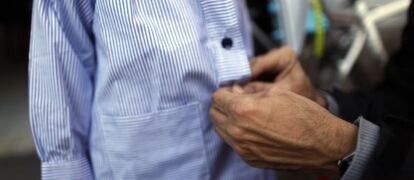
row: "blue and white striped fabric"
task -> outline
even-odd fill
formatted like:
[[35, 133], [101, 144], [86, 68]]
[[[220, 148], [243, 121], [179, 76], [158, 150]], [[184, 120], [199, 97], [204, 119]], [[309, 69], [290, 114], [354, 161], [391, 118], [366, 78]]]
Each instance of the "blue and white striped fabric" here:
[[200, 179], [245, 180], [276, 179], [273, 171], [257, 169], [247, 166], [216, 134], [208, 117], [211, 95], [219, 86], [247, 79], [250, 73], [248, 58], [251, 53], [251, 48], [244, 3], [236, 0], [34, 0], [30, 62], [30, 114], [35, 143], [42, 162], [42, 178], [63, 180], [112, 179], [122, 180], [137, 179], [151, 179], [192, 180]]

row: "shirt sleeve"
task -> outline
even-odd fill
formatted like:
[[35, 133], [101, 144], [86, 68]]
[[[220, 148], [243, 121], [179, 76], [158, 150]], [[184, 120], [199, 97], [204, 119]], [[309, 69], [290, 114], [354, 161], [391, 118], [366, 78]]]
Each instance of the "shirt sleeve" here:
[[93, 179], [89, 155], [88, 144], [93, 92], [93, 77], [95, 69], [95, 55], [92, 28], [94, 9], [94, 0], [34, 0], [33, 5], [32, 26], [31, 35], [29, 65], [29, 97], [30, 121], [37, 152], [41, 160], [42, 179], [57, 179], [61, 180], [72, 179]]
[[380, 127], [360, 117], [357, 121], [359, 121], [359, 128], [357, 146], [355, 153], [354, 151], [354, 156], [351, 163], [349, 167], [345, 172], [341, 180], [351, 180], [360, 179], [365, 169], [368, 164], [377, 144], [379, 139]]

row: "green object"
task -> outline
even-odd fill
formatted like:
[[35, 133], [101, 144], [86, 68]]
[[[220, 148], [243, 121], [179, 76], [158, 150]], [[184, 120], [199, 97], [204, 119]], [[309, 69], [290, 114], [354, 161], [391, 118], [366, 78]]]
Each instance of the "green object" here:
[[323, 11], [322, 4], [320, 0], [311, 0], [311, 5], [314, 10], [315, 14], [316, 29], [314, 39], [314, 54], [319, 60], [324, 55], [325, 47], [325, 39], [326, 33], [324, 28], [323, 19]]

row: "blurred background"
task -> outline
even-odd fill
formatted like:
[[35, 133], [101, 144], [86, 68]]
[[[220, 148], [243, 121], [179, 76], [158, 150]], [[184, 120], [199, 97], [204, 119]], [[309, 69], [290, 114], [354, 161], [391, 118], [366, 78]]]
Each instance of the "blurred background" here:
[[27, 77], [28, 49], [29, 44], [30, 28], [31, 0], [14, 0], [12, 1], [4, 1], [0, 2], [0, 179], [8, 180], [21, 179], [40, 179], [40, 171], [39, 162], [36, 156], [31, 137], [28, 118]]
[[[333, 88], [337, 88], [349, 91], [373, 87], [382, 77], [382, 70], [391, 55], [398, 49], [402, 27], [405, 23], [405, 14], [409, 0], [308, 0], [265, 0], [261, 1], [253, 0], [247, 0], [252, 20], [252, 29], [255, 39], [256, 53], [260, 54], [285, 44], [292, 46], [301, 57], [302, 63], [315, 84], [320, 88], [328, 90]], [[0, 179], [14, 180], [25, 179], [40, 179], [40, 163], [36, 155], [31, 136], [28, 114], [27, 70], [30, 33], [31, 0], [1, 1], [0, 10]], [[282, 173], [282, 179], [321, 179], [319, 175], [303, 173]]]

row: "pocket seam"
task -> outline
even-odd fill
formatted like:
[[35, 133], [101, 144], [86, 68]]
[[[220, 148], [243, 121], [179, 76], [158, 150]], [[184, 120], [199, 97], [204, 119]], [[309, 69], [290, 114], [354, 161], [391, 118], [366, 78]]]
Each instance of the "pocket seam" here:
[[[145, 118], [154, 114], [161, 115], [169, 114], [169, 113], [187, 109], [188, 108], [196, 107], [200, 105], [200, 103], [198, 102], [192, 102], [187, 104], [171, 108], [156, 111], [148, 112], [136, 115], [121, 116], [107, 115], [101, 114], [100, 116], [102, 120], [113, 119], [120, 120], [137, 119], [141, 119]], [[104, 121], [103, 123], [105, 123]]]

